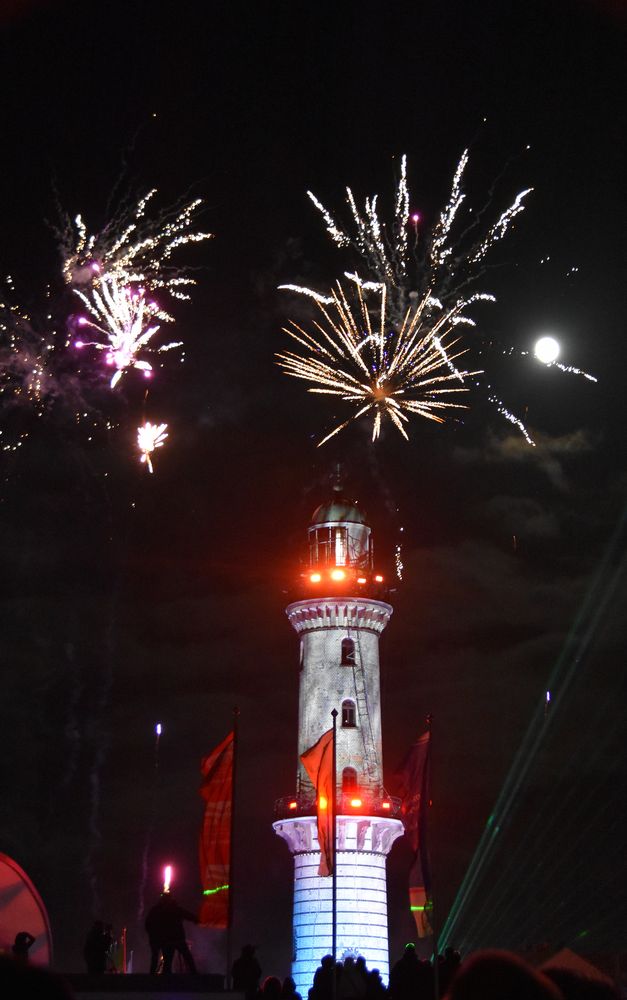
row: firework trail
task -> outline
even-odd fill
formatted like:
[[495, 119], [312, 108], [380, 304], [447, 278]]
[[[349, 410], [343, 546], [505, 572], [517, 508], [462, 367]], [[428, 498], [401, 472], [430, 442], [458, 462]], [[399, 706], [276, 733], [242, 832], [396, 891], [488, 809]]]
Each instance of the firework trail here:
[[109, 383], [113, 389], [127, 369], [135, 368], [143, 372], [145, 377], [150, 377], [153, 365], [137, 356], [141, 350], [164, 352], [183, 345], [181, 341], [171, 342], [155, 349], [148, 346], [160, 328], [156, 320], [168, 321], [168, 317], [153, 300], [147, 299], [143, 288], [137, 289], [120, 284], [112, 277], [103, 279], [88, 292], [75, 289], [76, 293], [86, 307], [91, 317], [81, 316], [78, 321], [80, 326], [96, 330], [105, 337], [106, 341], [76, 341], [75, 346], [79, 348], [90, 346], [102, 351], [106, 351], [105, 362], [116, 369]]
[[154, 746], [154, 772], [149, 817], [142, 854], [141, 873], [138, 897], [138, 903], [137, 920], [138, 926], [142, 926], [145, 910], [145, 896], [148, 879], [148, 869], [154, 828], [156, 820], [160, 775], [159, 769], [160, 759], [159, 754], [161, 737], [163, 729], [162, 725], [159, 721], [154, 728], [155, 737]]
[[[557, 360], [561, 350], [559, 343], [554, 337], [544, 335], [536, 343], [533, 351], [533, 355], [537, 360], [548, 368], [554, 367], [565, 373], [581, 376], [590, 381], [597, 382], [597, 378], [575, 366], [565, 365]], [[522, 351], [520, 356], [528, 356], [532, 352], [526, 351]]]
[[117, 620], [118, 595], [116, 590], [111, 597], [109, 617], [104, 646], [103, 668], [99, 676], [95, 707], [91, 724], [94, 743], [94, 751], [89, 776], [90, 802], [88, 820], [89, 844], [84, 863], [84, 869], [92, 892], [92, 912], [95, 916], [103, 912], [97, 868], [97, 860], [102, 845], [101, 814], [101, 802], [102, 798], [100, 774], [105, 762], [109, 748], [108, 732], [105, 728], [105, 719], [108, 715], [113, 683], [113, 668], [116, 643], [115, 639]]
[[565, 373], [570, 374], [578, 375], [592, 382], [598, 382], [597, 378], [589, 373], [576, 367], [565, 365], [559, 362], [554, 362], [547, 364], [547, 367], [554, 367]]
[[[82, 674], [80, 665], [77, 661], [74, 642], [67, 641], [64, 648], [65, 658], [68, 665], [67, 675], [69, 681], [68, 685], [69, 692], [66, 698], [66, 719], [63, 732], [67, 749], [65, 751], [65, 770], [60, 782], [60, 788], [67, 788], [74, 778], [77, 768], [81, 747], [81, 731], [79, 723], [79, 706], [83, 691]], [[74, 611], [71, 616], [69, 627], [72, 633], [76, 633], [76, 615]]]
[[168, 426], [166, 423], [158, 424], [153, 424], [149, 421], [147, 421], [137, 429], [137, 443], [140, 453], [140, 461], [146, 464], [150, 473], [153, 473], [153, 467], [151, 459], [151, 454], [155, 449], [163, 446], [165, 439], [169, 436], [166, 432]]
[[[286, 331], [306, 348], [307, 356], [280, 355], [280, 363], [286, 373], [321, 385], [309, 391], [331, 393], [363, 405], [352, 418], [374, 411], [373, 440], [378, 436], [382, 415], [387, 415], [403, 434], [408, 411], [443, 422], [437, 411], [456, 405], [448, 401], [436, 401], [433, 388], [418, 400], [406, 394], [423, 388], [419, 369], [411, 365], [429, 356], [443, 369], [464, 388], [464, 378], [472, 373], [459, 371], [453, 361], [469, 347], [453, 348], [461, 341], [447, 339], [453, 324], [476, 325], [464, 310], [477, 300], [494, 301], [494, 296], [472, 290], [485, 272], [485, 260], [494, 246], [507, 234], [532, 189], [523, 190], [486, 230], [482, 227], [488, 204], [475, 214], [468, 208], [463, 224], [463, 180], [469, 157], [467, 149], [460, 159], [453, 178], [449, 199], [432, 229], [422, 234], [419, 215], [410, 211], [406, 156], [402, 156], [400, 175], [395, 192], [393, 216], [389, 224], [380, 218], [377, 195], [366, 198], [363, 208], [359, 207], [350, 187], [345, 190], [350, 211], [350, 225], [340, 224], [311, 191], [308, 196], [321, 214], [330, 238], [338, 248], [352, 251], [358, 262], [357, 270], [343, 274], [356, 287], [361, 307], [357, 324], [350, 314], [343, 293], [324, 295], [311, 288], [292, 284], [278, 286], [313, 299], [331, 326], [331, 332], [315, 324], [322, 338], [316, 339], [293, 323]], [[365, 300], [372, 295], [381, 296], [379, 333], [373, 335]], [[362, 350], [369, 343], [376, 357], [366, 362]], [[521, 428], [521, 424], [499, 401], [500, 411]], [[348, 359], [355, 372], [352, 378], [340, 366]], [[330, 319], [326, 306], [340, 315], [338, 322]], [[346, 426], [347, 420], [323, 440]], [[451, 386], [439, 391], [451, 392]]]
[[101, 232], [90, 234], [80, 213], [73, 221], [66, 215], [57, 233], [62, 259], [62, 271], [65, 282], [74, 289], [97, 288], [101, 283], [113, 280], [119, 285], [140, 285], [149, 291], [164, 290], [174, 299], [189, 300], [189, 288], [197, 283], [188, 270], [174, 263], [172, 258], [181, 247], [210, 239], [213, 235], [193, 229], [202, 204], [202, 199], [179, 203], [151, 217], [146, 212], [157, 192], [153, 188], [133, 206], [125, 202]]
[[[477, 213], [467, 210], [465, 228], [458, 234], [461, 209], [466, 198], [462, 180], [470, 157], [466, 149], [455, 170], [449, 199], [434, 227], [423, 235], [418, 214], [410, 212], [410, 197], [407, 182], [407, 157], [402, 156], [400, 176], [395, 192], [393, 216], [390, 225], [380, 219], [377, 195], [365, 199], [364, 207], [359, 209], [351, 188], [346, 188], [346, 198], [350, 211], [350, 226], [340, 225], [310, 190], [307, 194], [322, 216], [329, 236], [336, 247], [352, 250], [358, 261], [358, 271], [344, 273], [345, 277], [367, 291], [386, 286], [393, 321], [401, 322], [413, 297], [423, 300], [428, 296], [445, 311], [467, 294], [465, 290], [484, 274], [484, 261], [493, 247], [506, 235], [514, 220], [524, 210], [524, 199], [533, 189], [524, 189], [485, 232], [479, 232], [487, 206]], [[295, 285], [281, 285], [282, 289], [288, 289], [326, 303], [331, 300], [312, 289]]]
[[340, 284], [332, 294], [332, 309], [317, 303], [324, 322], [314, 322], [315, 336], [293, 322], [283, 330], [303, 348], [302, 353], [286, 352], [277, 355], [279, 366], [289, 375], [311, 383], [310, 392], [336, 396], [353, 406], [355, 412], [322, 439], [318, 445], [323, 444], [354, 420], [366, 414], [372, 415], [372, 440], [379, 438], [383, 418], [387, 417], [404, 437], [408, 437], [405, 427], [411, 413], [440, 423], [445, 422], [441, 412], [466, 407], [452, 398], [453, 394], [466, 392], [465, 378], [478, 373], [459, 369], [454, 362], [466, 351], [456, 348], [457, 340], [452, 338], [452, 331], [459, 324], [473, 321], [463, 313], [466, 306], [482, 296], [477, 294], [459, 302], [435, 321], [431, 319], [430, 300], [428, 296], [415, 307], [409, 307], [399, 328], [394, 327], [388, 313], [386, 286], [379, 286], [377, 309], [369, 309], [361, 285], [356, 290], [357, 309], [353, 310]]

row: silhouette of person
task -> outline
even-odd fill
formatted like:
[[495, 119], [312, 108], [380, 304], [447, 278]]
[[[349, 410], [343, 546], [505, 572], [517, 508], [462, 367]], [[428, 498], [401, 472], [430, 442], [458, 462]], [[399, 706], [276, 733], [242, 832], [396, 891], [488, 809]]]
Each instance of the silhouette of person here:
[[337, 994], [340, 1000], [360, 1000], [365, 996], [366, 990], [366, 981], [361, 970], [356, 964], [353, 956], [347, 956], [344, 960], [342, 971], [338, 984], [337, 990]]
[[33, 935], [26, 931], [21, 931], [16, 935], [12, 949], [13, 954], [16, 960], [26, 963], [28, 962], [28, 956], [30, 948], [36, 939]]
[[450, 947], [446, 947], [444, 955], [438, 955], [438, 983], [440, 996], [446, 994], [451, 983], [461, 963], [461, 957], [459, 952]]
[[150, 973], [156, 973], [159, 961], [159, 954], [163, 955], [163, 974], [172, 973], [172, 965], [175, 952], [179, 953], [184, 962], [188, 972], [195, 974], [197, 970], [193, 957], [187, 943], [183, 923], [184, 919], [197, 924], [198, 920], [196, 915], [179, 906], [171, 893], [163, 893], [158, 901], [148, 913], [145, 923], [151, 950], [151, 958]]
[[301, 995], [296, 989], [296, 985], [294, 979], [290, 976], [286, 976], [283, 982], [281, 994], [282, 1000], [302, 1000]]
[[73, 1000], [74, 995], [67, 984], [62, 979], [44, 969], [29, 964], [18, 958], [0, 954], [0, 996], [16, 1000], [68, 1000]]
[[334, 979], [337, 979], [338, 974], [335, 962], [332, 955], [324, 955], [321, 960], [321, 964], [316, 971], [314, 976], [313, 985], [308, 996], [313, 1000], [331, 1000], [334, 990]]
[[419, 962], [414, 943], [408, 943], [405, 947], [403, 955], [395, 964], [391, 970], [389, 988], [390, 995], [396, 1000], [413, 1000], [418, 993], [419, 971]]
[[241, 955], [234, 962], [232, 968], [232, 990], [244, 992], [248, 1000], [253, 1000], [257, 992], [258, 986], [262, 971], [258, 961], [255, 956], [255, 946], [247, 944], [242, 947]]
[[383, 1000], [387, 995], [387, 991], [381, 978], [380, 971], [376, 968], [366, 973], [366, 1000]]
[[112, 943], [111, 927], [106, 925], [100, 920], [96, 920], [87, 935], [83, 950], [83, 954], [89, 974], [104, 974], [106, 970], [106, 964]]
[[487, 950], [478, 952], [461, 965], [452, 980], [447, 996], [451, 1000], [562, 1000], [562, 995], [555, 985], [545, 975], [529, 966], [521, 959], [508, 951]]
[[259, 992], [259, 996], [260, 1000], [280, 1000], [282, 992], [282, 987], [280, 979], [274, 976], [268, 976], [264, 981]]

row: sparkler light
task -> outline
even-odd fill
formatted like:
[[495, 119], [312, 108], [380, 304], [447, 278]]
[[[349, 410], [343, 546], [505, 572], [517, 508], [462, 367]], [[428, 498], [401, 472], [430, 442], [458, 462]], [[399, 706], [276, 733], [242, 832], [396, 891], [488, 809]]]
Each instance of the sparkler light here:
[[101, 232], [90, 235], [80, 213], [73, 222], [66, 215], [58, 235], [63, 260], [62, 271], [66, 283], [76, 289], [96, 288], [103, 282], [113, 280], [121, 286], [136, 284], [150, 290], [162, 289], [175, 299], [189, 300], [188, 288], [196, 283], [187, 270], [172, 263], [173, 254], [182, 246], [211, 239], [212, 234], [193, 230], [202, 204], [202, 199], [179, 203], [150, 218], [145, 212], [158, 190], [152, 189], [132, 208], [125, 202]]
[[[116, 368], [110, 384], [113, 389], [128, 368], [136, 368], [149, 378], [153, 370], [151, 364], [137, 356], [142, 349], [149, 349], [148, 345], [160, 328], [157, 319], [167, 321], [168, 317], [154, 301], [147, 299], [143, 288], [135, 289], [118, 283], [115, 278], [103, 278], [98, 286], [87, 292], [75, 289], [76, 293], [87, 308], [91, 318], [84, 316], [79, 318], [79, 325], [97, 330], [107, 338], [106, 342], [97, 341], [85, 342], [81, 340], [75, 342], [75, 347], [91, 346], [107, 352], [105, 358], [107, 364]], [[182, 345], [181, 341], [168, 343], [156, 349], [160, 353]]]
[[163, 893], [170, 893], [172, 874], [172, 868], [171, 864], [164, 867], [163, 880]]
[[[151, 459], [151, 454], [155, 449], [163, 446], [165, 440], [168, 436], [166, 430], [168, 425], [165, 423], [153, 425], [149, 420], [137, 429], [137, 442], [140, 453], [140, 461], [147, 464], [149, 472], [153, 474], [153, 467]], [[159, 723], [155, 729], [158, 738], [161, 734], [161, 724]]]
[[442, 423], [442, 411], [466, 407], [451, 398], [452, 394], [466, 391], [465, 377], [478, 373], [458, 369], [453, 362], [466, 351], [455, 347], [457, 340], [450, 340], [455, 324], [472, 322], [462, 311], [476, 296], [463, 300], [434, 322], [430, 318], [429, 296], [416, 306], [409, 307], [401, 324], [396, 326], [388, 313], [386, 286], [381, 286], [376, 310], [369, 309], [360, 285], [356, 290], [358, 309], [353, 311], [340, 284], [332, 294], [333, 309], [320, 302], [318, 306], [325, 322], [315, 322], [316, 337], [293, 322], [284, 331], [302, 346], [303, 353], [288, 352], [277, 354], [279, 366], [289, 375], [311, 383], [310, 392], [336, 396], [353, 405], [356, 411], [319, 442], [323, 444], [354, 420], [365, 414], [373, 415], [372, 440], [379, 437], [383, 417], [388, 417], [404, 437], [408, 437], [405, 427], [411, 413]]

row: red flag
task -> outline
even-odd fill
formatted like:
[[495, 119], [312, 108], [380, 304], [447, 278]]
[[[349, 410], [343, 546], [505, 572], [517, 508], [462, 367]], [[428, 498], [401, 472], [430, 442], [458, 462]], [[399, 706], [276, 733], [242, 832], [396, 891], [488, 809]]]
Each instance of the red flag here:
[[200, 874], [204, 897], [199, 916], [199, 924], [215, 928], [226, 928], [228, 924], [233, 777], [234, 734], [233, 730], [201, 763], [202, 784], [199, 791], [206, 803], [199, 845]]
[[333, 780], [333, 742], [334, 730], [330, 729], [310, 748], [299, 756], [316, 791], [318, 837], [321, 853], [318, 875], [329, 876], [333, 871], [333, 824], [332, 809], [334, 797]]
[[427, 839], [427, 819], [430, 802], [430, 754], [431, 734], [430, 727], [411, 748], [397, 771], [401, 782], [403, 799], [401, 807], [406, 834], [414, 853], [414, 857], [409, 876], [409, 886], [410, 908], [415, 920], [418, 937], [423, 938], [432, 934], [431, 919], [433, 904], [432, 898], [431, 871]]

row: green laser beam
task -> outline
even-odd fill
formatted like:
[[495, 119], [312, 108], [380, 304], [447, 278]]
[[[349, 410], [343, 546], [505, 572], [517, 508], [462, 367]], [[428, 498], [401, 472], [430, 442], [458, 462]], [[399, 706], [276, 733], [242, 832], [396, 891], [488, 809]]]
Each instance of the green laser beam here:
[[217, 893], [221, 891], [229, 889], [229, 885], [225, 884], [212, 889], [203, 890], [203, 895], [212, 895]]
[[[545, 694], [532, 718], [482, 835], [441, 933], [440, 942], [443, 948], [450, 942], [459, 923], [460, 917], [476, 890], [477, 883], [490, 858], [501, 823], [491, 829], [497, 817], [502, 822], [511, 810], [544, 738], [546, 727]], [[604, 612], [617, 587], [623, 566], [621, 562], [613, 566], [615, 550], [621, 551], [619, 544], [627, 519], [627, 508], [625, 508], [602, 558], [594, 579], [579, 610], [572, 628], [544, 689], [559, 692], [551, 714], [555, 712], [566, 692], [582, 657], [589, 647]]]

